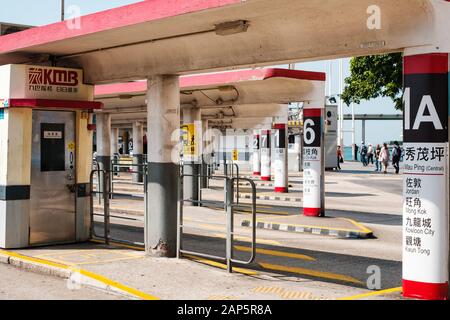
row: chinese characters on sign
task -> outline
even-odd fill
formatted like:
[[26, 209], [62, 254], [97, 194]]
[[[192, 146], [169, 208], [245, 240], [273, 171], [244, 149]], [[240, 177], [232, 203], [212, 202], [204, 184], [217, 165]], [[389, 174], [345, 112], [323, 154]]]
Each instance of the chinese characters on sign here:
[[437, 234], [435, 227], [441, 222], [440, 215], [440, 210], [436, 210], [436, 203], [440, 203], [445, 200], [445, 188], [440, 189], [435, 187], [444, 182], [446, 170], [446, 144], [408, 143], [405, 148], [404, 204], [404, 249], [406, 253], [421, 256], [429, 256], [434, 254], [436, 240], [434, 239]]
[[310, 216], [320, 216], [324, 215], [324, 179], [323, 156], [322, 151], [323, 145], [323, 124], [322, 109], [304, 109], [304, 136], [303, 159], [304, 166], [303, 181], [304, 201], [303, 199], [304, 214]]

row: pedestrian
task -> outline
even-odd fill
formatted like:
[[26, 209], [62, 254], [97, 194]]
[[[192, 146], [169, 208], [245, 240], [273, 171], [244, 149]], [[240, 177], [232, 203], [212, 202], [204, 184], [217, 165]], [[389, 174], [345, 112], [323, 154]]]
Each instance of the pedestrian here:
[[381, 148], [380, 144], [377, 144], [375, 151], [374, 158], [375, 156], [375, 163], [376, 169], [375, 167], [375, 172], [381, 172], [382, 166], [380, 159], [381, 149]]
[[344, 158], [343, 158], [341, 146], [338, 146], [337, 149], [337, 170], [340, 171], [341, 169], [341, 168], [340, 164], [344, 162]]
[[368, 151], [367, 147], [364, 142], [362, 142], [361, 149], [360, 153], [361, 161], [364, 167], [367, 166], [367, 151]]
[[358, 152], [359, 148], [356, 143], [355, 145], [354, 143], [354, 149], [355, 151], [354, 158], [355, 156], [354, 160], [357, 161], [358, 161]]
[[373, 166], [374, 162], [374, 149], [372, 145], [373, 144], [369, 144], [368, 150], [367, 153], [367, 164], [371, 163]]
[[387, 169], [389, 165], [389, 161], [390, 157], [389, 149], [386, 143], [384, 143], [380, 153], [380, 161], [384, 168], [384, 174], [387, 174]]
[[402, 151], [401, 150], [398, 142], [396, 140], [394, 143], [394, 146], [392, 154], [392, 163], [395, 169], [395, 173], [398, 174], [399, 174], [400, 169], [400, 165], [401, 155]]

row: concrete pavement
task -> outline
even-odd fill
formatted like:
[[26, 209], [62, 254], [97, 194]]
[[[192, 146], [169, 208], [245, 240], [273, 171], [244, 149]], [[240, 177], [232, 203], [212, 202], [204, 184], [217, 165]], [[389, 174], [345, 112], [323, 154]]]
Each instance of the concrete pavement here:
[[[70, 277], [74, 274], [91, 275], [96, 287], [117, 290], [131, 298], [194, 299], [202, 300], [231, 299], [399, 299], [401, 280], [401, 216], [396, 209], [402, 205], [396, 202], [401, 179], [396, 176], [382, 176], [351, 169], [349, 173], [327, 173], [328, 192], [356, 194], [356, 197], [345, 197], [347, 210], [327, 209], [327, 218], [315, 218], [323, 224], [326, 220], [341, 223], [347, 219], [356, 220], [375, 233], [375, 237], [366, 239], [354, 239], [326, 236], [320, 233], [305, 234], [275, 230], [257, 229], [257, 259], [250, 265], [237, 265], [234, 274], [226, 273], [224, 264], [219, 260], [207, 260], [197, 257], [188, 256], [183, 259], [160, 259], [145, 257], [141, 246], [144, 242], [143, 221], [144, 202], [140, 185], [129, 185], [126, 173], [120, 177], [123, 181], [117, 183], [116, 190], [123, 189], [112, 201], [111, 235], [114, 239], [131, 241], [137, 244], [130, 247], [117, 244], [111, 246], [95, 243], [37, 248], [11, 252], [32, 259], [30, 263], [36, 263], [45, 269], [46, 262], [63, 268], [59, 275]], [[217, 199], [206, 207], [185, 207], [183, 243], [183, 249], [225, 257], [226, 217]], [[250, 218], [248, 205], [243, 202], [237, 207], [235, 219], [235, 241], [233, 246], [235, 258], [248, 259], [250, 252], [251, 229], [242, 223]], [[274, 204], [257, 202], [258, 219], [275, 223], [299, 219], [299, 207], [279, 201]], [[368, 289], [373, 270], [379, 270], [380, 287]], [[96, 233], [103, 235], [102, 216], [96, 216]], [[301, 185], [301, 175], [292, 175], [291, 185]], [[339, 197], [328, 199], [329, 207], [339, 207]], [[88, 283], [89, 276], [83, 276], [81, 283]], [[382, 211], [371, 205], [378, 201]], [[262, 183], [258, 188], [263, 189], [268, 187]], [[359, 206], [364, 206], [365, 210], [358, 210]], [[356, 203], [362, 198], [366, 202]], [[99, 206], [96, 211], [102, 213]], [[14, 261], [14, 257], [5, 261]]]
[[25, 271], [8, 265], [0, 264], [0, 300], [122, 300], [126, 298], [118, 295], [113, 295], [104, 291], [100, 291], [89, 287], [72, 284], [67, 280], [45, 275]]

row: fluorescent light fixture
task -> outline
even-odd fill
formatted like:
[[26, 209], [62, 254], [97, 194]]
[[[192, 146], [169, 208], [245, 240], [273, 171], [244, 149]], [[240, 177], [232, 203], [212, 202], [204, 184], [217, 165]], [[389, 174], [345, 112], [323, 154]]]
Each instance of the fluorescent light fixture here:
[[244, 20], [239, 20], [235, 21], [231, 21], [218, 24], [215, 25], [215, 33], [218, 35], [224, 36], [236, 34], [246, 32], [249, 26], [249, 22]]
[[128, 100], [133, 98], [133, 96], [129, 94], [122, 94], [117, 97], [121, 100]]

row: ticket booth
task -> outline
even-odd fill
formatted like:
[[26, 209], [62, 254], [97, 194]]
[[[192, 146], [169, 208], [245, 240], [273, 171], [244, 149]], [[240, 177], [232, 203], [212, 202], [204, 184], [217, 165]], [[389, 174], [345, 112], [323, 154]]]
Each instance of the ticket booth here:
[[102, 108], [102, 103], [93, 102], [93, 86], [83, 84], [83, 70], [24, 65], [0, 65], [0, 248], [22, 248], [32, 246], [79, 242], [88, 240], [90, 236], [90, 190], [89, 179], [92, 161], [92, 110]]

